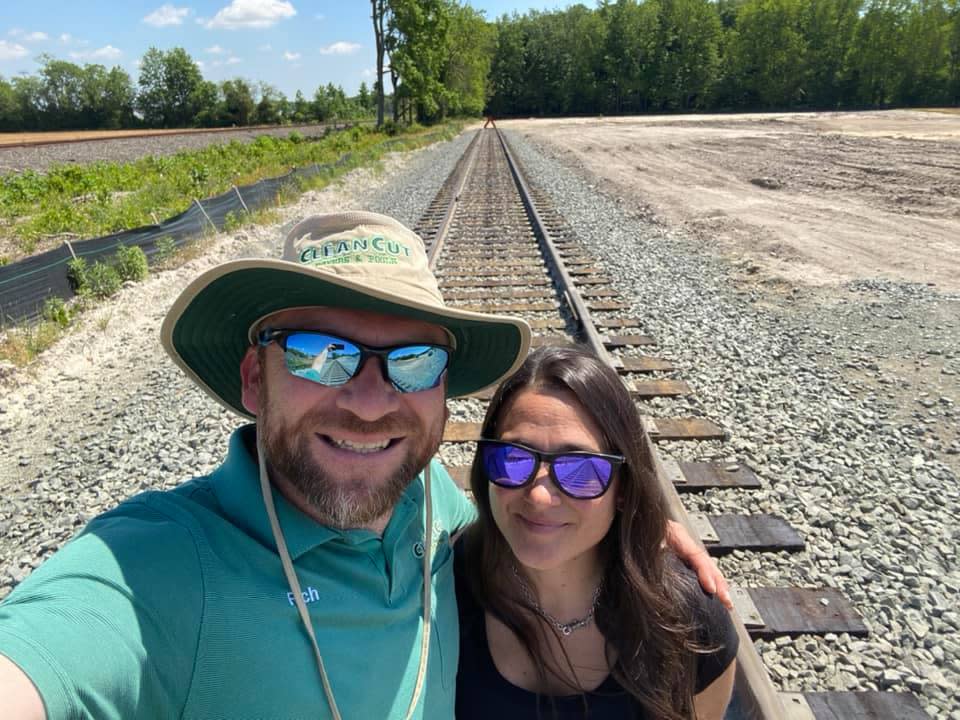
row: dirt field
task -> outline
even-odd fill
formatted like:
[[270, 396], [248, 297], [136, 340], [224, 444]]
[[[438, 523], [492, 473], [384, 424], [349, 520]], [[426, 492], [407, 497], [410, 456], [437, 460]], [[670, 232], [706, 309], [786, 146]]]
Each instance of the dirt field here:
[[743, 263], [745, 272], [756, 277], [822, 286], [855, 279], [874, 278], [933, 284], [942, 292], [960, 292], [960, 113], [898, 110], [856, 113], [760, 114], [504, 121], [497, 124], [553, 146], [602, 180], [606, 188], [671, 226], [678, 226]]

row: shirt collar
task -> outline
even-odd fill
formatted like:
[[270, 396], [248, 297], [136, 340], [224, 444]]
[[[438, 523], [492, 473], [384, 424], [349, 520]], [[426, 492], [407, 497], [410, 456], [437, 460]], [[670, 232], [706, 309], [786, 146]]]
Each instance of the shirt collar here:
[[[226, 460], [210, 476], [211, 485], [220, 505], [231, 521], [267, 547], [276, 548], [260, 489], [258, 464], [253, 449], [256, 445], [256, 426], [248, 423], [231, 434]], [[277, 514], [291, 557], [295, 560], [307, 552], [327, 542], [335, 541], [350, 546], [358, 546], [369, 541], [380, 541], [380, 537], [371, 531], [362, 529], [342, 530], [320, 524], [287, 501], [276, 489], [272, 488]], [[389, 545], [398, 538], [401, 530], [416, 516], [423, 501], [422, 476], [418, 476], [409, 486], [395, 507], [394, 512], [382, 537]]]

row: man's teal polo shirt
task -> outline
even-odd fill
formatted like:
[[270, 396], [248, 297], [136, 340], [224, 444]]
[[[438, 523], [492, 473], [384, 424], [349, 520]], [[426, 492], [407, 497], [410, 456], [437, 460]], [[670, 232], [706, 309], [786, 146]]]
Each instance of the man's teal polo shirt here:
[[[147, 492], [94, 519], [80, 534], [17, 587], [0, 606], [0, 651], [24, 670], [41, 692], [49, 718], [152, 718], [282, 720], [330, 717], [312, 651], [287, 586], [260, 495], [256, 462], [251, 453], [253, 425], [233, 433], [226, 462], [213, 473], [166, 492]], [[423, 484], [419, 476], [401, 498], [382, 537], [365, 530], [340, 531], [316, 524], [275, 493], [278, 514], [298, 575], [343, 720], [402, 718], [409, 702], [418, 667], [422, 620]], [[474, 519], [474, 509], [436, 460], [432, 461], [433, 625], [427, 676], [416, 718], [448, 720], [453, 717], [458, 651], [458, 632], [450, 534]]]

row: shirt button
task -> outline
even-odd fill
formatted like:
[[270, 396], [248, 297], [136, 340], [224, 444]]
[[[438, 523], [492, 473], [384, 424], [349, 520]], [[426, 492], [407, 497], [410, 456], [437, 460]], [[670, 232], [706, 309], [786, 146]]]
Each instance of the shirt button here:
[[413, 549], [414, 555], [419, 558], [423, 556], [425, 551], [424, 546], [422, 542], [418, 542], [414, 544]]

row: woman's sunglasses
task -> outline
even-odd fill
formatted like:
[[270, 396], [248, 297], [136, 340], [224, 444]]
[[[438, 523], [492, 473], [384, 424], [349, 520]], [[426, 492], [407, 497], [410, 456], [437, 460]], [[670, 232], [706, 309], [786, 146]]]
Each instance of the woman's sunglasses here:
[[516, 443], [497, 440], [481, 439], [478, 444], [478, 453], [483, 470], [489, 482], [504, 488], [522, 488], [533, 481], [542, 462], [548, 463], [550, 477], [563, 493], [575, 499], [592, 499], [602, 496], [610, 486], [615, 470], [626, 461], [623, 456], [581, 451], [544, 452]]
[[264, 346], [276, 341], [284, 352], [286, 367], [292, 375], [329, 387], [337, 387], [345, 384], [359, 372], [369, 357], [381, 358], [381, 369], [384, 379], [401, 393], [419, 392], [436, 387], [448, 366], [452, 347], [434, 344], [411, 344], [386, 347], [371, 347], [350, 339], [319, 331], [280, 329], [265, 329], [257, 334], [258, 345]]

